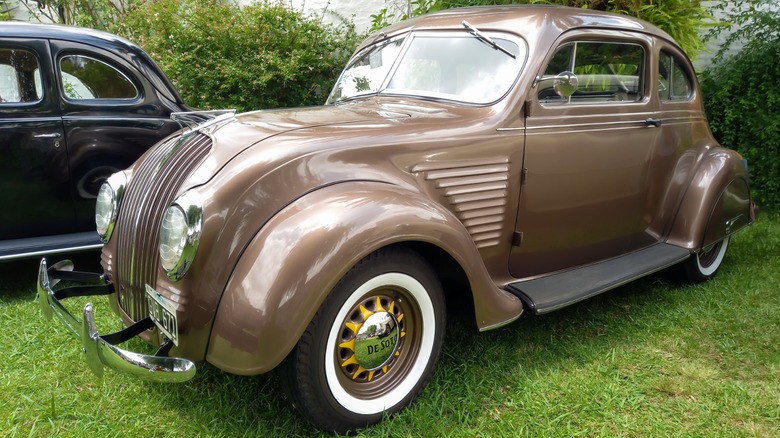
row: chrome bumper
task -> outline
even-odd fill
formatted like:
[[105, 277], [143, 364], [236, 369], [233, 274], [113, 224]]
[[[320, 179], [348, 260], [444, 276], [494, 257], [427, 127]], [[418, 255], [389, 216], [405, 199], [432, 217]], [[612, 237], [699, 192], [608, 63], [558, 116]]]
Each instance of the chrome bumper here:
[[[91, 302], [85, 305], [83, 313], [83, 321], [79, 322], [59, 301], [70, 297], [108, 295], [114, 293], [112, 284], [106, 282], [101, 275], [93, 273], [73, 272], [73, 263], [68, 260], [57, 263], [48, 269], [45, 257], [41, 262], [38, 276], [37, 299], [45, 316], [51, 319], [53, 315], [57, 316], [76, 338], [81, 340], [83, 353], [90, 368], [97, 376], [103, 377], [103, 366], [147, 380], [166, 382], [184, 382], [194, 377], [196, 370], [194, 363], [182, 358], [167, 357], [167, 348], [163, 345], [156, 355], [141, 354], [121, 349], [114, 345], [124, 342], [153, 327], [154, 323], [148, 317], [116, 333], [100, 335], [96, 327]], [[61, 280], [78, 283], [76, 286], [54, 290], [54, 286]]]

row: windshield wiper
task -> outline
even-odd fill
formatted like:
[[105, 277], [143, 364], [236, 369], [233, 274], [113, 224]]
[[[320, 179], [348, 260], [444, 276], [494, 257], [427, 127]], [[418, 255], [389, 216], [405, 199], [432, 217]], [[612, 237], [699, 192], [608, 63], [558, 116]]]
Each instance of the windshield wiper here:
[[491, 38], [485, 35], [466, 21], [465, 20], [461, 23], [465, 28], [471, 31], [477, 38], [491, 46], [495, 49], [501, 51], [509, 56], [514, 59], [516, 59], [516, 56], [508, 50], [503, 47], [499, 45]]

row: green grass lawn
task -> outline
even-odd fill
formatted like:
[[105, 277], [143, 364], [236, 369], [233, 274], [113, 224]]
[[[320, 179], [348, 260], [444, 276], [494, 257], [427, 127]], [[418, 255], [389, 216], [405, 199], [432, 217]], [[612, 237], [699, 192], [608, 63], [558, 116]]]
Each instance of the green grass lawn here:
[[[431, 384], [411, 408], [361, 433], [366, 436], [676, 436], [780, 436], [780, 216], [761, 216], [754, 227], [736, 234], [722, 270], [714, 281], [691, 287], [668, 283], [663, 276], [653, 276], [540, 318], [527, 315], [507, 327], [479, 334], [470, 320], [451, 319], [443, 356]], [[83, 361], [76, 342], [59, 323], [45, 320], [33, 300], [37, 260], [0, 264], [0, 436], [256, 436], [310, 436], [319, 434], [295, 413], [281, 392], [273, 374], [254, 377], [231, 376], [205, 364], [194, 380], [183, 384], [160, 384], [136, 381], [108, 371], [102, 382], [93, 376]], [[77, 267], [96, 267], [97, 253], [78, 256]], [[112, 320], [107, 306], [98, 306], [99, 327]]]

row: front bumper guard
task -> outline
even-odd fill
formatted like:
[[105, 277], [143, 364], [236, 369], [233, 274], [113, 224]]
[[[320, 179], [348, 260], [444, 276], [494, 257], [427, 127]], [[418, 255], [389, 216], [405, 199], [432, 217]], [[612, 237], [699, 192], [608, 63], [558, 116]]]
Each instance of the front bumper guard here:
[[[115, 333], [100, 335], [96, 327], [91, 303], [87, 303], [84, 308], [82, 322], [78, 321], [60, 302], [66, 298], [114, 294], [113, 285], [100, 274], [73, 271], [73, 262], [66, 260], [55, 264], [48, 268], [45, 257], [41, 262], [38, 275], [37, 300], [45, 316], [50, 319], [55, 314], [74, 336], [82, 341], [82, 351], [90, 368], [97, 376], [102, 377], [104, 366], [146, 380], [165, 382], [183, 382], [191, 379], [197, 373], [194, 362], [182, 358], [166, 357], [172, 345], [169, 341], [162, 345], [155, 355], [142, 354], [122, 349], [116, 346], [136, 336], [146, 330], [154, 327], [152, 320], [148, 317]], [[62, 280], [73, 282], [78, 285], [54, 290], [55, 285]]]

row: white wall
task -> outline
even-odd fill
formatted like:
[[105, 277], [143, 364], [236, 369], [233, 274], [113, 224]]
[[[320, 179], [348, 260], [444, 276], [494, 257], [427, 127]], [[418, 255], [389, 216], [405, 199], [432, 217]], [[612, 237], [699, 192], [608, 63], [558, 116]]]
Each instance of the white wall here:
[[[381, 9], [386, 7], [386, 0], [285, 0], [292, 8], [315, 16], [322, 17], [325, 22], [336, 24], [340, 22], [341, 18], [353, 21], [359, 33], [364, 32], [371, 27], [371, 14], [377, 14]], [[395, 3], [391, 0], [390, 3]]]
[[17, 21], [40, 22], [38, 21], [48, 22], [49, 20], [41, 14], [39, 9], [34, 1], [27, 3], [23, 0], [6, 0], [6, 4], [10, 9], [11, 20]]

